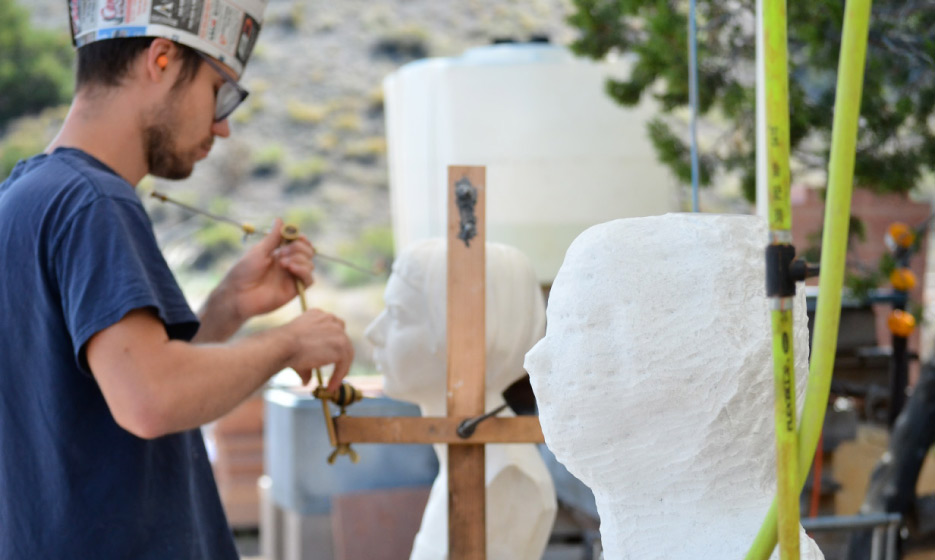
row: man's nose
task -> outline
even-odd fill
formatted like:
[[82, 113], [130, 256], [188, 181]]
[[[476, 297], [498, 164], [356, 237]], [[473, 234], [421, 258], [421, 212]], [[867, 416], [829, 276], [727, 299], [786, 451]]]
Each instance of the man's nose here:
[[227, 118], [223, 119], [224, 120], [214, 122], [211, 128], [212, 135], [219, 137], [226, 138], [230, 136], [230, 129], [229, 122]]

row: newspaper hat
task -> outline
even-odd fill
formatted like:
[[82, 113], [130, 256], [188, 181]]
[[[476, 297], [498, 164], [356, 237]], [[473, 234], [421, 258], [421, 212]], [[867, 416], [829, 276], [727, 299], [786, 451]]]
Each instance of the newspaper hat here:
[[73, 44], [78, 47], [101, 40], [126, 37], [163, 37], [198, 50], [217, 59], [231, 67], [240, 76], [251, 54], [261, 27], [262, 17], [269, 0], [68, 0]]

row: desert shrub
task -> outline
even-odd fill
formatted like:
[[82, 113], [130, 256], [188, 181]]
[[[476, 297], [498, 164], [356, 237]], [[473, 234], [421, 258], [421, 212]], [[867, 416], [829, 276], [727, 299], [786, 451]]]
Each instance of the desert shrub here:
[[315, 156], [290, 164], [286, 169], [287, 182], [286, 187], [286, 192], [292, 194], [308, 192], [312, 190], [320, 184], [323, 178], [330, 170], [330, 165], [325, 159]]
[[[391, 227], [381, 226], [364, 229], [359, 238], [342, 244], [339, 248], [337, 256], [364, 268], [379, 272], [389, 270], [394, 254], [393, 236]], [[378, 281], [380, 277], [335, 263], [324, 260], [323, 267], [327, 275], [344, 286], [356, 286]]]
[[371, 50], [372, 55], [377, 58], [385, 58], [397, 63], [402, 63], [427, 57], [430, 53], [430, 35], [428, 31], [418, 25], [407, 25], [387, 31], [376, 40]]
[[204, 227], [196, 232], [194, 238], [200, 249], [200, 253], [192, 264], [192, 268], [201, 271], [207, 271], [226, 257], [234, 255], [242, 249], [243, 237], [242, 232], [230, 224], [217, 222], [208, 222]]
[[386, 153], [387, 146], [386, 141], [382, 136], [375, 136], [348, 143], [344, 151], [346, 157], [353, 160], [363, 163], [374, 163]]
[[287, 102], [287, 114], [292, 121], [305, 124], [319, 124], [329, 113], [329, 109], [325, 106], [306, 103], [293, 99]]
[[252, 160], [253, 166], [252, 175], [256, 177], [265, 177], [274, 175], [280, 171], [285, 155], [285, 149], [280, 143], [273, 143], [265, 146], [254, 153]]
[[320, 207], [313, 206], [311, 207], [296, 207], [289, 210], [283, 218], [285, 223], [293, 224], [302, 232], [308, 235], [320, 230], [321, 227], [326, 217], [326, 212]]
[[362, 126], [360, 115], [355, 112], [345, 112], [336, 116], [333, 123], [334, 129], [341, 132], [357, 132], [361, 130]]

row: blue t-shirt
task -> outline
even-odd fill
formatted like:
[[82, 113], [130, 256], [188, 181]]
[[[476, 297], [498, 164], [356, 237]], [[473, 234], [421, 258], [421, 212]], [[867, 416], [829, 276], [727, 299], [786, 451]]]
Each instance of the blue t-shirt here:
[[197, 317], [192, 313], [157, 246], [151, 224], [132, 186], [101, 162], [79, 150], [62, 148], [20, 163], [0, 186], [0, 421], [0, 560], [73, 559], [213, 559], [238, 558], [199, 430], [147, 440], [138, 438], [116, 424], [83, 356], [89, 337], [113, 324], [134, 309], [151, 308], [158, 314], [171, 338], [190, 340], [198, 329]]

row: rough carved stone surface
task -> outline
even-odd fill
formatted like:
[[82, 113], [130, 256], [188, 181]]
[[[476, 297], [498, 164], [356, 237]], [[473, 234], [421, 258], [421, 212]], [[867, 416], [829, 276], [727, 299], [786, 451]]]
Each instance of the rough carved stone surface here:
[[[570, 247], [549, 295], [547, 336], [527, 354], [526, 363], [540, 408], [540, 418], [547, 444], [563, 464], [594, 491], [601, 522], [601, 533], [606, 559], [743, 559], [776, 491], [770, 321], [765, 289], [764, 252], [767, 236], [765, 221], [753, 216], [670, 214], [663, 216], [612, 221], [586, 230]], [[804, 294], [795, 301], [797, 394], [801, 408], [807, 371], [807, 330]], [[802, 532], [802, 559], [823, 558], [816, 545]]]

